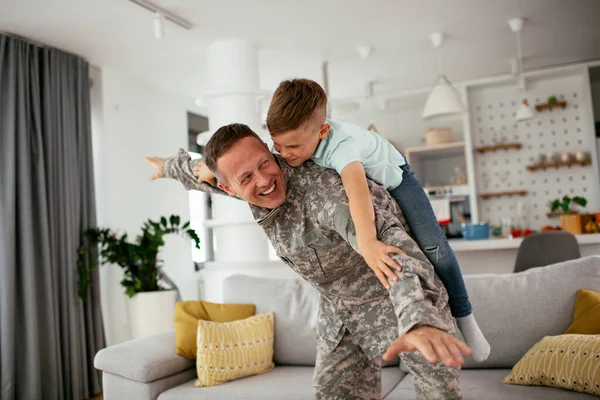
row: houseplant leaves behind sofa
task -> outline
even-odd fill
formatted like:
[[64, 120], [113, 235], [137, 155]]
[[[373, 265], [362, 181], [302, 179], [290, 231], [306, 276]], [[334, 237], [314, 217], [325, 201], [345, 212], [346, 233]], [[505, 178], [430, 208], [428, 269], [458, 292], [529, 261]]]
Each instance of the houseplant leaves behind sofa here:
[[[128, 242], [128, 234], [120, 235], [108, 228], [92, 228], [83, 232], [83, 244], [79, 247], [77, 266], [79, 275], [78, 290], [78, 295], [85, 301], [90, 282], [90, 271], [97, 266], [98, 260], [103, 264], [117, 264], [124, 270], [124, 278], [121, 282], [126, 294], [131, 298], [137, 293], [158, 291], [162, 289], [159, 285], [159, 281], [163, 275], [161, 271], [161, 262], [158, 258], [159, 249], [165, 244], [164, 236], [170, 234], [179, 234], [192, 240], [196, 248], [200, 249], [200, 240], [195, 230], [191, 229], [189, 221], [180, 226], [180, 217], [172, 214], [168, 219], [162, 216], [158, 222], [149, 220], [143, 223], [141, 235], [137, 236], [134, 242]], [[97, 258], [95, 255], [96, 249], [99, 253]]]
[[561, 213], [561, 229], [576, 235], [584, 233], [584, 228], [586, 224], [592, 218], [588, 215], [584, 214], [579, 214], [578, 207], [585, 207], [587, 204], [587, 200], [582, 197], [576, 196], [572, 198], [566, 195], [561, 199], [555, 199], [550, 204], [550, 209], [552, 213], [559, 212]]

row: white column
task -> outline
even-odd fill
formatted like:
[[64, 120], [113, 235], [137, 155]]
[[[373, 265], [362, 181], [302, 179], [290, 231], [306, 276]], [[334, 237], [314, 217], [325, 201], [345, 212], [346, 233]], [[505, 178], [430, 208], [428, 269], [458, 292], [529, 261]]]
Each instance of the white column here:
[[[205, 96], [209, 110], [209, 126], [212, 133], [224, 125], [232, 123], [244, 123], [255, 131], [259, 131], [261, 123], [256, 100], [260, 96], [257, 49], [254, 44], [241, 40], [224, 40], [212, 44], [208, 50], [208, 80], [211, 86]], [[251, 269], [261, 262], [268, 263], [268, 241], [262, 229], [254, 221], [248, 206], [245, 202], [218, 195], [212, 195], [213, 207], [213, 219], [206, 224], [213, 227], [215, 248], [215, 263], [208, 263], [204, 274], [203, 291], [205, 300], [218, 302], [222, 300], [221, 282], [228, 274], [246, 269], [252, 275]]]

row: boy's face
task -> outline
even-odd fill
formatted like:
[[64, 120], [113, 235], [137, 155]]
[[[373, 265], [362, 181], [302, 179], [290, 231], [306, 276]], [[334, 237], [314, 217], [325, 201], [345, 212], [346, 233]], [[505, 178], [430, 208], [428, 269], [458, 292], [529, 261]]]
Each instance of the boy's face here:
[[316, 150], [321, 140], [325, 138], [329, 132], [330, 128], [330, 124], [325, 123], [316, 128], [308, 124], [297, 129], [278, 134], [271, 137], [274, 143], [274, 148], [286, 161], [290, 166], [295, 167], [300, 165], [304, 162], [312, 157]]

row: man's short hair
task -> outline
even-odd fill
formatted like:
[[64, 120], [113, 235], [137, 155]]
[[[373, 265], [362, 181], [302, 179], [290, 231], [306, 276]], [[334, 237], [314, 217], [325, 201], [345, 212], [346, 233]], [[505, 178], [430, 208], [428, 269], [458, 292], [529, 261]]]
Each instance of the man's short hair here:
[[276, 135], [293, 130], [312, 122], [318, 125], [325, 123], [327, 96], [324, 90], [317, 82], [307, 79], [294, 79], [282, 81], [274, 93], [267, 115], [266, 124], [271, 135]]
[[262, 139], [246, 125], [237, 123], [226, 125], [220, 128], [214, 133], [205, 146], [204, 157], [206, 165], [217, 178], [221, 182], [227, 183], [227, 181], [222, 173], [217, 169], [217, 160], [231, 147], [240, 140], [246, 137], [253, 137], [262, 143]]

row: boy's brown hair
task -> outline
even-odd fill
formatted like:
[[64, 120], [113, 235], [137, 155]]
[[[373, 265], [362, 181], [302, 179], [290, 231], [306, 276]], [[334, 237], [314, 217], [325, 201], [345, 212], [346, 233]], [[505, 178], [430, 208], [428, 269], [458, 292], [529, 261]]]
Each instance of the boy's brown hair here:
[[204, 157], [205, 162], [210, 171], [216, 176], [218, 180], [224, 183], [227, 183], [227, 181], [222, 173], [217, 169], [217, 160], [231, 147], [240, 140], [246, 137], [253, 137], [263, 144], [263, 142], [259, 136], [246, 125], [237, 123], [234, 123], [220, 128], [214, 133], [205, 146]]
[[294, 79], [282, 81], [276, 90], [271, 101], [268, 112], [266, 122], [267, 127], [271, 135], [275, 135], [296, 129], [314, 120], [316, 126], [324, 123], [326, 114], [327, 96], [324, 90], [317, 82], [307, 79]]

